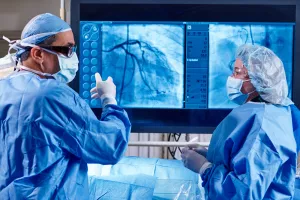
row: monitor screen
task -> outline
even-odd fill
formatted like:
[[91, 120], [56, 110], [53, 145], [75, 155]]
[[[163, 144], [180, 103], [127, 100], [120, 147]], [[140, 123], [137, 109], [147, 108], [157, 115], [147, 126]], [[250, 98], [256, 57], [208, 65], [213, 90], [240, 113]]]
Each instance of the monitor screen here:
[[244, 44], [256, 44], [266, 46], [275, 52], [284, 63], [289, 90], [289, 96], [299, 106], [299, 86], [298, 81], [299, 71], [297, 67], [299, 58], [299, 19], [295, 3], [273, 0], [246, 0], [242, 1], [228, 0], [178, 0], [174, 1], [164, 0], [155, 1], [141, 0], [130, 1], [122, 0], [71, 0], [71, 23], [75, 38], [80, 62], [80, 68], [77, 75], [70, 85], [92, 108], [97, 117], [101, 117], [102, 110], [99, 100], [91, 99], [90, 89], [95, 86], [95, 73], [99, 72], [105, 81], [108, 76], [112, 77], [117, 87], [117, 93], [116, 98], [119, 105], [126, 109], [132, 125], [132, 131], [140, 133], [212, 133], [216, 126], [237, 106], [228, 99], [226, 89], [227, 78], [232, 74], [237, 48]]
[[111, 75], [117, 88], [117, 100], [119, 105], [125, 108], [166, 109], [229, 109], [237, 106], [228, 99], [225, 86], [227, 79], [232, 73], [237, 48], [244, 44], [256, 44], [266, 46], [275, 52], [283, 62], [285, 68], [290, 98], [292, 93], [293, 49], [294, 23], [282, 22], [219, 22], [179, 21], [86, 21], [80, 20], [80, 65], [79, 94], [93, 108], [101, 108], [99, 100], [91, 99], [89, 90], [95, 86], [95, 73], [99, 72], [104, 80]]

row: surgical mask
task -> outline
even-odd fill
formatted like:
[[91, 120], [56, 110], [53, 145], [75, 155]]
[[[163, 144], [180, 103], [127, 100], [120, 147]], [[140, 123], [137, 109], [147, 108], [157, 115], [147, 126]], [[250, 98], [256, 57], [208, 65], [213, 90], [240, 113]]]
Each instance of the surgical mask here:
[[[78, 67], [79, 61], [77, 56], [75, 52], [70, 58], [66, 58], [61, 56], [57, 53], [47, 49], [40, 47], [42, 49], [52, 54], [53, 54], [57, 55], [59, 63], [60, 69], [60, 71], [52, 75], [47, 73], [40, 72], [21, 65], [16, 68], [18, 68], [33, 72], [34, 73], [44, 76], [52, 76], [57, 80], [63, 83], [68, 83], [72, 81], [75, 77], [78, 70]], [[9, 50], [16, 48], [16, 44], [20, 45], [24, 47], [37, 47], [39, 46], [35, 45], [20, 41], [21, 40], [15, 41], [11, 41], [7, 38], [3, 36], [3, 39], [7, 40], [10, 44], [10, 49], [9, 47], [8, 54], [11, 55]], [[14, 43], [15, 44], [12, 44], [10, 43]]]
[[227, 89], [227, 94], [229, 99], [235, 103], [239, 105], [245, 104], [250, 94], [251, 94], [256, 91], [255, 90], [247, 94], [242, 93], [241, 90], [242, 86], [244, 82], [250, 81], [250, 79], [246, 80], [236, 79], [230, 76], [229, 76], [227, 80], [227, 85], [226, 83]]
[[59, 81], [63, 83], [70, 83], [75, 77], [78, 70], [78, 66], [79, 62], [76, 52], [71, 56], [73, 57], [68, 58], [60, 56], [59, 54], [50, 50], [42, 48], [44, 50], [52, 54], [57, 55], [58, 61], [59, 61], [60, 71], [54, 74], [53, 75], [54, 78]]
[[60, 69], [60, 71], [53, 75], [55, 78], [57, 80], [63, 83], [68, 83], [72, 81], [75, 77], [78, 70], [78, 67], [79, 61], [76, 53], [75, 52], [71, 58], [64, 58], [58, 55], [57, 55], [59, 63]]
[[60, 71], [54, 74], [45, 73], [35, 70], [32, 69], [22, 65], [18, 65], [17, 68], [20, 69], [24, 69], [24, 70], [32, 72], [39, 75], [44, 76], [52, 77], [52, 76], [57, 80], [63, 83], [68, 83], [72, 81], [75, 78], [77, 70], [78, 70], [78, 64], [79, 62], [76, 54], [75, 52], [71, 58], [63, 58], [58, 55], [58, 58], [60, 67]]

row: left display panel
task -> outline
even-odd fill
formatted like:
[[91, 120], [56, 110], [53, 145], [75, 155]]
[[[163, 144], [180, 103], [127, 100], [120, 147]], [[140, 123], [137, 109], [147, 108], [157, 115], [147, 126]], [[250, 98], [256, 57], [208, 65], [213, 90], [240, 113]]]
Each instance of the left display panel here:
[[152, 24], [116, 23], [112, 24], [83, 21], [80, 24], [80, 84], [79, 91], [80, 95], [90, 106], [95, 108], [100, 107], [100, 101], [90, 98], [90, 89], [95, 87], [95, 78], [94, 74], [99, 71], [104, 81], [108, 76], [112, 77], [117, 88], [117, 94], [116, 98], [120, 106], [127, 108], [183, 108], [184, 104], [184, 48], [185, 50], [184, 33], [185, 29], [183, 24]]

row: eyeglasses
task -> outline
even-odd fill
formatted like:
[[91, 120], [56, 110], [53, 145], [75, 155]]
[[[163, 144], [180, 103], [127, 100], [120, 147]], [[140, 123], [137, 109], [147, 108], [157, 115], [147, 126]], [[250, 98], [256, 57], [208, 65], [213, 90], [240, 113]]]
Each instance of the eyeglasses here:
[[53, 46], [39, 45], [39, 46], [48, 50], [53, 51], [59, 53], [64, 57], [69, 58], [71, 58], [76, 51], [77, 47], [76, 45], [74, 46]]
[[244, 77], [248, 76], [247, 70], [246, 69], [244, 65], [243, 64], [243, 68], [239, 68], [235, 67], [233, 73], [234, 76], [238, 76], [243, 75]]

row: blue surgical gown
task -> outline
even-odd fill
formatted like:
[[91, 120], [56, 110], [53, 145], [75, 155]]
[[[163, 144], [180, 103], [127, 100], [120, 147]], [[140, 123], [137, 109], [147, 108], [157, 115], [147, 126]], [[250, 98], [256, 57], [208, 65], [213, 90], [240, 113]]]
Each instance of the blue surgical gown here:
[[117, 106], [109, 105], [105, 107], [99, 121], [85, 101], [80, 98], [71, 88], [53, 79], [43, 79], [32, 73], [21, 71], [14, 74], [7, 78], [0, 80], [0, 187], [0, 199], [62, 199], [81, 200], [88, 199], [89, 193], [87, 171], [87, 163], [115, 164], [122, 156], [127, 146], [131, 125], [126, 112]]
[[214, 132], [212, 137], [207, 156], [207, 159], [213, 164], [212, 168], [206, 170], [202, 177], [207, 199], [228, 199], [233, 200], [256, 199], [274, 199], [278, 200], [285, 199], [292, 199], [294, 192], [294, 185], [296, 169], [297, 151], [297, 145], [294, 135], [293, 124], [300, 119], [294, 118], [292, 114], [299, 111], [295, 107], [289, 106], [279, 106], [262, 103], [247, 103], [233, 110], [219, 125]]

